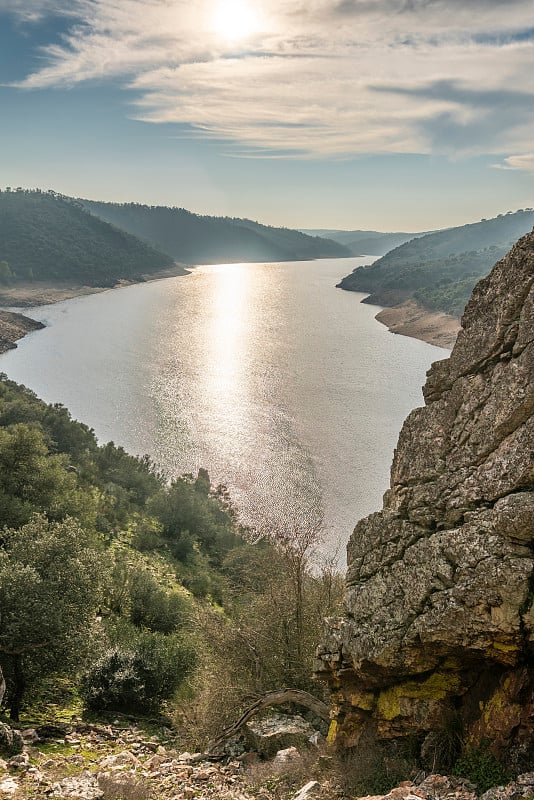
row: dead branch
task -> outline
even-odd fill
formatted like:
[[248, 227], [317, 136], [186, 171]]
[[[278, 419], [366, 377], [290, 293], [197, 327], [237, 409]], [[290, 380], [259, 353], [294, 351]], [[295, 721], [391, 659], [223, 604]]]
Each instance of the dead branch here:
[[280, 690], [269, 692], [263, 695], [245, 710], [241, 716], [235, 723], [224, 730], [208, 747], [208, 753], [220, 745], [227, 739], [236, 734], [243, 725], [253, 716], [261, 710], [267, 707], [284, 704], [290, 702], [303, 706], [309, 709], [324, 721], [329, 721], [330, 715], [329, 709], [327, 705], [309, 693], [298, 689], [285, 688]]

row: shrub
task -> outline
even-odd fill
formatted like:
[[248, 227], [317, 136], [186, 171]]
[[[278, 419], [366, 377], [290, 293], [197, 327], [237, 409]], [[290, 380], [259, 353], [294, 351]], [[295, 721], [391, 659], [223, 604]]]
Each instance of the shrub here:
[[458, 760], [463, 748], [463, 731], [461, 719], [455, 715], [446, 720], [441, 729], [430, 732], [426, 737], [421, 748], [421, 760], [424, 767], [433, 772], [440, 772], [446, 775], [451, 771]]
[[168, 634], [183, 626], [191, 619], [191, 603], [184, 593], [174, 592], [165, 592], [147, 570], [139, 570], [133, 573], [130, 590], [130, 618], [132, 623], [139, 627], [145, 627], [152, 631]]
[[183, 680], [193, 670], [195, 663], [195, 652], [191, 641], [176, 634], [168, 636], [152, 633], [143, 633], [129, 646], [120, 645], [109, 648], [89, 669], [82, 678], [81, 693], [88, 708], [98, 710], [152, 711], [158, 709], [163, 701], [171, 698]]
[[460, 777], [466, 778], [477, 786], [480, 793], [484, 793], [489, 789], [495, 786], [506, 784], [508, 782], [509, 776], [502, 764], [488, 751], [483, 749], [467, 749], [458, 760], [454, 768], [454, 773]]

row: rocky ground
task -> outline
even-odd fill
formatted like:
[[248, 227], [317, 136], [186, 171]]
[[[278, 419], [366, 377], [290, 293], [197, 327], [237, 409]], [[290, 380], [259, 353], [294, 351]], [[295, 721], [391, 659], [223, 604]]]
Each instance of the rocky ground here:
[[0, 309], [0, 354], [8, 350], [16, 347], [16, 341], [24, 336], [31, 331], [43, 328], [43, 324], [20, 314], [6, 311]]
[[[318, 748], [300, 752], [293, 746], [280, 751], [267, 762], [260, 762], [257, 754], [249, 751], [239, 756], [227, 756], [218, 760], [209, 759], [198, 753], [180, 752], [170, 729], [164, 728], [150, 735], [136, 726], [94, 725], [80, 722], [72, 725], [46, 725], [22, 731], [24, 744], [21, 753], [0, 760], [0, 798], [8, 800], [71, 798], [78, 800], [177, 800], [220, 798], [224, 800], [307, 800], [313, 798], [319, 800], [353, 798], [357, 796], [343, 788], [343, 775], [333, 765], [332, 754]], [[421, 773], [414, 781], [406, 781], [386, 794], [370, 797], [365, 800], [476, 800], [476, 786], [459, 779]], [[491, 790], [482, 796], [483, 800], [529, 800], [534, 797], [534, 772], [520, 776], [513, 784]]]

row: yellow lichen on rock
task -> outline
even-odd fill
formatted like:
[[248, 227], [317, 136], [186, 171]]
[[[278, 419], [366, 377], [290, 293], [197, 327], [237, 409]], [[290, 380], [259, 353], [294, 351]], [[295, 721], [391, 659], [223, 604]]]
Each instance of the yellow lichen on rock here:
[[333, 719], [330, 723], [326, 741], [329, 744], [334, 744], [336, 740], [338, 724], [337, 720]]

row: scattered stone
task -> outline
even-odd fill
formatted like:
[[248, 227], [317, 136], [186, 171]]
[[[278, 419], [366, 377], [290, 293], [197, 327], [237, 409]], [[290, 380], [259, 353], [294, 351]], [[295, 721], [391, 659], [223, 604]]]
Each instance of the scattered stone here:
[[315, 780], [310, 781], [297, 792], [294, 796], [293, 800], [306, 800], [319, 794], [321, 788], [320, 784]]
[[0, 780], [0, 796], [8, 797], [14, 794], [19, 789], [19, 785], [12, 776], [6, 776]]
[[29, 763], [29, 756], [27, 752], [23, 752], [10, 758], [8, 762], [8, 768], [13, 769], [24, 769], [28, 767]]
[[80, 775], [75, 777], [67, 777], [53, 785], [49, 793], [49, 798], [69, 798], [83, 800], [100, 800], [104, 795], [102, 789], [98, 786], [97, 777], [89, 772], [84, 772]]
[[34, 728], [29, 728], [21, 731], [21, 735], [23, 739], [25, 744], [32, 744], [41, 740], [37, 732]]
[[24, 742], [20, 733], [4, 723], [0, 722], [0, 753], [8, 755], [18, 753], [22, 751]]
[[65, 724], [44, 724], [37, 727], [36, 731], [38, 738], [45, 741], [50, 740], [64, 739], [68, 731], [68, 726]]
[[129, 751], [122, 751], [122, 752], [105, 757], [100, 763], [100, 767], [104, 769], [109, 768], [114, 769], [118, 768], [122, 769], [127, 768], [135, 768], [141, 765], [140, 761], [134, 754]]
[[297, 748], [292, 746], [293, 747], [286, 748], [277, 752], [273, 760], [273, 764], [283, 764], [302, 758]]

